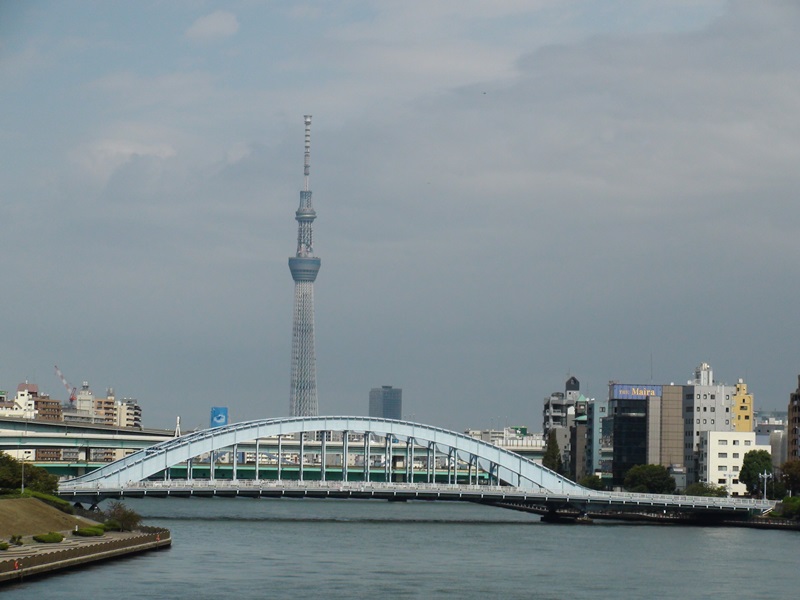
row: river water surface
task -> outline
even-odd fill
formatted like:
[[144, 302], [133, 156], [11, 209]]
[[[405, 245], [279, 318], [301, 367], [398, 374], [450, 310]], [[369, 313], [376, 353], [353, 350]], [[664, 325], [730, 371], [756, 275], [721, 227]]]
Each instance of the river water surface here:
[[389, 502], [348, 500], [213, 499], [174, 499], [126, 500], [126, 504], [145, 516], [145, 523], [172, 529], [173, 548], [82, 568], [0, 589], [3, 600], [44, 598], [86, 600], [138, 598], [204, 599], [311, 598], [465, 598], [545, 598], [795, 598], [800, 590], [800, 532], [599, 522], [591, 525], [557, 525], [543, 523], [534, 515], [464, 503]]

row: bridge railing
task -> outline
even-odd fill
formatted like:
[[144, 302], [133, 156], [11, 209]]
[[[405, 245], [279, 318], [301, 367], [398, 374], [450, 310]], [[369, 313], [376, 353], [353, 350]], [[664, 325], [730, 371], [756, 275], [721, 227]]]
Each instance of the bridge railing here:
[[585, 502], [599, 504], [625, 504], [645, 506], [751, 510], [765, 510], [774, 506], [774, 502], [747, 498], [729, 498], [599, 491], [586, 490], [582, 493], [544, 492], [508, 486], [445, 483], [363, 482], [305, 480], [257, 480], [247, 479], [239, 480], [207, 479], [173, 480], [130, 482], [119, 486], [104, 486], [99, 483], [89, 483], [68, 488], [63, 491], [101, 494], [105, 491], [176, 490], [329, 490], [363, 492], [392, 490], [399, 491], [461, 492], [469, 494], [513, 495], [535, 499], [562, 498], [566, 501]]

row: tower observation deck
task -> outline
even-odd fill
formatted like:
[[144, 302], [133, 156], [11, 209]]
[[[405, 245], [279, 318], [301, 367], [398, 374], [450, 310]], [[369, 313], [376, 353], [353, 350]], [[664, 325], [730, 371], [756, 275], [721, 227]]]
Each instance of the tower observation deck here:
[[314, 256], [312, 226], [316, 216], [312, 203], [312, 193], [309, 188], [310, 162], [310, 137], [311, 115], [304, 115], [305, 129], [304, 178], [303, 189], [300, 193], [300, 204], [295, 217], [298, 223], [297, 251], [295, 256], [289, 258], [289, 268], [295, 284], [291, 370], [290, 415], [294, 417], [317, 416], [318, 412], [314, 327], [314, 304], [313, 285], [321, 265], [321, 259]]

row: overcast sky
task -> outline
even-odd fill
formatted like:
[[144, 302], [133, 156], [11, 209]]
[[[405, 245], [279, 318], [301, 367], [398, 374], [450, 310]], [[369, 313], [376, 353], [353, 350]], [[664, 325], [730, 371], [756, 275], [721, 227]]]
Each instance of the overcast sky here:
[[211, 406], [229, 406], [233, 421], [288, 415], [293, 287], [286, 259], [295, 252], [303, 157], [303, 114], [312, 114], [311, 186], [316, 211], [315, 250], [323, 264], [315, 286], [319, 413], [366, 414], [370, 387], [402, 386], [405, 418], [456, 429], [521, 424], [540, 431], [542, 400], [574, 374], [587, 397], [606, 397], [609, 379], [629, 383], [685, 383], [700, 362], [709, 362], [719, 382], [747, 381], [759, 410], [784, 409], [798, 382], [800, 171], [800, 2], [667, 0], [661, 2], [532, 0], [381, 2], [133, 1], [0, 2], [0, 277], [4, 288], [0, 326], [0, 388], [12, 391], [27, 378], [55, 398], [67, 399], [53, 367], [57, 363], [71, 383], [139, 399], [147, 427], [207, 426]]

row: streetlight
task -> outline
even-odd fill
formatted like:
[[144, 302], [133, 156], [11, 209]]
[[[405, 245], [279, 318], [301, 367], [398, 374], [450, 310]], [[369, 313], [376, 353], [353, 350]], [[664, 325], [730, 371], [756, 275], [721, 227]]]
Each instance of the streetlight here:
[[764, 484], [763, 485], [763, 499], [766, 500], [767, 498], [767, 481], [773, 478], [773, 473], [768, 473], [766, 469], [763, 472], [758, 474], [759, 479], [763, 480]]

